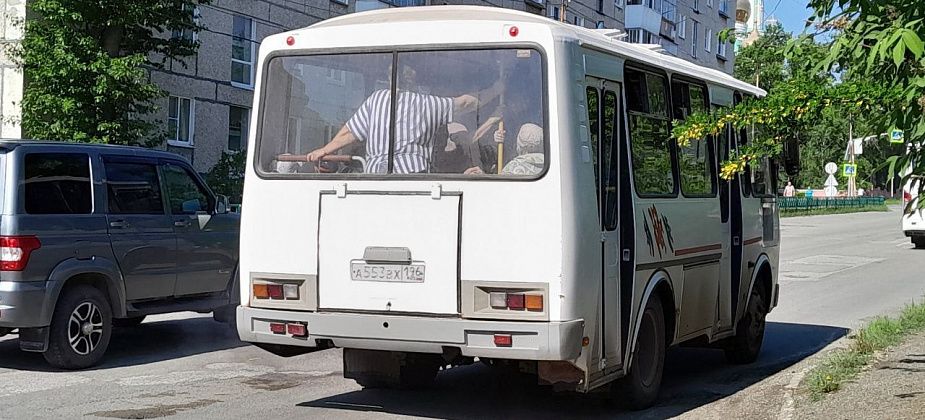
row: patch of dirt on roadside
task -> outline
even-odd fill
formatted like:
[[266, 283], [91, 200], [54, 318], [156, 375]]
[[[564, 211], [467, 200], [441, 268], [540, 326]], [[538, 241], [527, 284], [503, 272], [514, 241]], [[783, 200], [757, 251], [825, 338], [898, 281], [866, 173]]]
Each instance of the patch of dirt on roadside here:
[[272, 373], [246, 379], [243, 383], [253, 388], [268, 391], [277, 391], [292, 388], [300, 385], [304, 382], [305, 378], [300, 375], [280, 373]]
[[219, 400], [204, 399], [198, 400], [183, 404], [161, 404], [143, 408], [105, 411], [101, 411], [87, 414], [89, 416], [105, 417], [123, 419], [150, 419], [171, 416], [183, 411], [196, 409], [204, 407], [220, 402]]

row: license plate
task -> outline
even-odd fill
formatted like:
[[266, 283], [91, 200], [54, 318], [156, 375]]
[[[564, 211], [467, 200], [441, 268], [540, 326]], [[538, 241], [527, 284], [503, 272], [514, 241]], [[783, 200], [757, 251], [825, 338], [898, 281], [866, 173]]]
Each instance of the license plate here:
[[356, 281], [402, 282], [416, 283], [420, 283], [424, 282], [425, 270], [425, 265], [421, 263], [401, 264], [371, 264], [363, 262], [351, 262], [351, 280]]

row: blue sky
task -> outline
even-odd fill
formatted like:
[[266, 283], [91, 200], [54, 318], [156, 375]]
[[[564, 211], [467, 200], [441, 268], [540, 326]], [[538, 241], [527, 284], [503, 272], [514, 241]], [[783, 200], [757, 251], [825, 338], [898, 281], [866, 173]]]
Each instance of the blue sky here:
[[804, 30], [806, 19], [811, 15], [811, 11], [806, 6], [806, 0], [765, 0], [765, 11], [766, 17], [771, 17], [772, 15], [781, 21], [786, 31], [798, 34]]

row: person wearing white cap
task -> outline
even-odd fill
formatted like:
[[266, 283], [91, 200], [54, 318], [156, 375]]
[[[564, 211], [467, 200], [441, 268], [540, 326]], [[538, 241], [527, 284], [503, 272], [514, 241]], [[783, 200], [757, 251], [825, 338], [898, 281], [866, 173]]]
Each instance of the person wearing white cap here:
[[[545, 162], [544, 155], [544, 137], [543, 128], [536, 124], [530, 123], [526, 123], [521, 126], [517, 136], [516, 145], [517, 156], [504, 165], [500, 173], [503, 175], [534, 175], [538, 174], [543, 170]], [[494, 134], [494, 139], [497, 144], [503, 144], [506, 130], [497, 130]], [[479, 168], [472, 168], [464, 173], [469, 174], [483, 174], [484, 172]]]

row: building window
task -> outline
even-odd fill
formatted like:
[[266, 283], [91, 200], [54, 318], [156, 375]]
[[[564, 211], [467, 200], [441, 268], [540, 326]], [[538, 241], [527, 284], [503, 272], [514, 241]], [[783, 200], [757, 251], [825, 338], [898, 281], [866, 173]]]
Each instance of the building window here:
[[574, 19], [574, 25], [579, 26], [584, 26], [585, 22], [584, 18], [579, 16], [575, 16]]
[[331, 0], [332, 2], [344, 5], [349, 5], [349, 0]]
[[693, 0], [692, 10], [699, 13], [699, 0]]
[[604, 21], [598, 21], [596, 27], [598, 29], [603, 29], [605, 28], [605, 24]]
[[614, 4], [617, 9], [621, 9], [624, 7], [625, 1], [626, 0], [614, 0]]
[[713, 33], [712, 29], [707, 29], [705, 34], [704, 41], [704, 47], [706, 52], [711, 52], [712, 46]]
[[[184, 28], [180, 29], [173, 29], [171, 35], [171, 39], [181, 39], [185, 40], [189, 42], [195, 42], [198, 38], [198, 33], [192, 29], [194, 28]], [[193, 12], [193, 19], [194, 23], [198, 25], [200, 21], [200, 12], [198, 7], [194, 7]], [[188, 6], [185, 5], [183, 7], [185, 11]]]
[[557, 6], [553, 6], [550, 10], [549, 15], [552, 19], [556, 20], [560, 20], [560, 8]]
[[717, 55], [722, 56], [720, 57], [726, 58], [726, 53], [727, 43], [722, 40], [720, 40], [718, 34], [717, 36]]
[[713, 0], [706, 0], [706, 3], [707, 7], [711, 8], [715, 5], [714, 4]]
[[719, 3], [719, 13], [723, 16], [728, 17], [728, 0], [720, 0]]
[[181, 145], [191, 145], [193, 141], [194, 115], [194, 104], [192, 99], [180, 97], [170, 96], [168, 108], [168, 144]]
[[228, 146], [228, 150], [235, 151], [245, 150], [246, 145], [246, 138], [248, 131], [249, 113], [249, 109], [235, 106], [229, 106], [229, 123]]
[[604, 0], [598, 0], [597, 5], [597, 12], [603, 14], [604, 12]]
[[628, 35], [627, 40], [632, 43], [649, 44], [660, 44], [659, 35], [655, 34], [643, 29], [628, 29], [627, 32]]
[[685, 16], [681, 16], [679, 21], [677, 25], [677, 29], [678, 37], [682, 39], [686, 39], [686, 25], [687, 19]]
[[253, 76], [255, 53], [254, 39], [255, 25], [253, 20], [246, 17], [236, 15], [233, 17], [232, 46], [232, 57], [231, 80], [233, 84], [244, 87], [253, 87]]
[[693, 20], [692, 29], [692, 39], [691, 52], [691, 56], [695, 58], [697, 57], [698, 43], [699, 22]]

